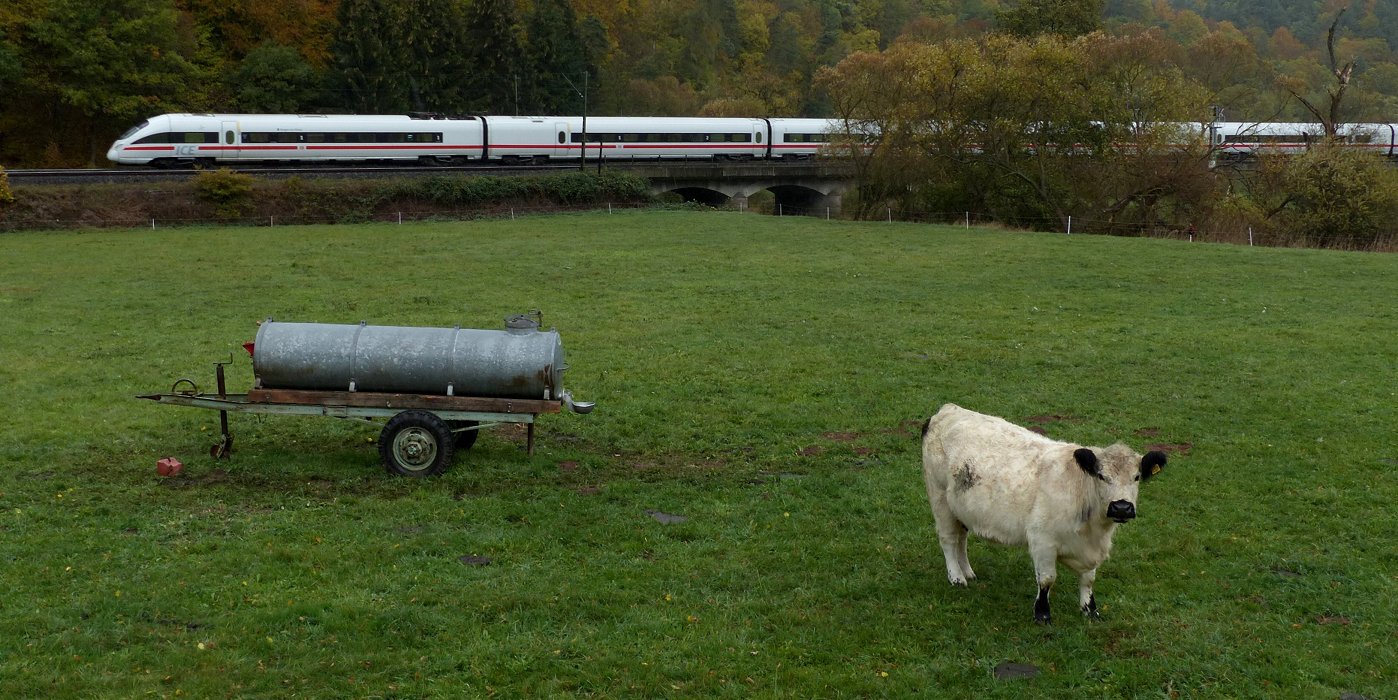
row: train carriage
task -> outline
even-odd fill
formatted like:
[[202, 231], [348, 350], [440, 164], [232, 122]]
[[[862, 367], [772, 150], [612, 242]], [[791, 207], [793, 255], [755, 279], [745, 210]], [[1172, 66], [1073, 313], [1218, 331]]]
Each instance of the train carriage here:
[[[765, 120], [752, 118], [624, 117], [588, 117], [585, 125], [582, 116], [546, 118], [551, 129], [540, 136], [552, 147], [558, 147], [569, 158], [601, 158], [606, 160], [667, 159], [747, 160], [767, 157], [769, 136]], [[509, 117], [490, 117], [492, 153], [505, 154], [500, 147], [508, 142], [500, 137], [499, 124], [510, 124]], [[586, 153], [583, 147], [585, 137]]]
[[449, 162], [481, 159], [484, 145], [479, 118], [450, 119], [417, 118], [407, 115], [390, 116], [165, 114], [150, 119], [125, 132], [108, 150], [108, 159], [119, 164], [165, 166], [200, 164], [206, 165], [270, 161], [289, 162], [395, 161], [406, 162]]

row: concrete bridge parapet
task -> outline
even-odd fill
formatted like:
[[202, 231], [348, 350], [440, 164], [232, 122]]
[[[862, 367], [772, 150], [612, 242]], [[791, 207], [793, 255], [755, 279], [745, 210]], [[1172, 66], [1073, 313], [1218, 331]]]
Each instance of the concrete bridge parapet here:
[[698, 201], [715, 206], [728, 205], [746, 210], [749, 197], [766, 189], [774, 194], [776, 208], [779, 213], [833, 216], [839, 213], [844, 193], [853, 185], [853, 170], [847, 163], [815, 160], [794, 163], [776, 162], [744, 163], [673, 163], [629, 164], [624, 167], [626, 171], [648, 179], [654, 194], [677, 192], [688, 201]]

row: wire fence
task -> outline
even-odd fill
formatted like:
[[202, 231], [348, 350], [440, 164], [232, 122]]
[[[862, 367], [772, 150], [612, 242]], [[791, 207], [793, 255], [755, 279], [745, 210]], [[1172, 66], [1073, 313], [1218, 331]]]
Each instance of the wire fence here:
[[[1191, 225], [1178, 226], [1165, 223], [1148, 224], [1071, 216], [1063, 218], [1002, 217], [986, 213], [967, 211], [932, 211], [882, 207], [867, 213], [864, 220], [945, 225], [969, 229], [976, 228], [1027, 232], [1060, 233], [1067, 235], [1103, 235], [1270, 247], [1319, 248], [1375, 252], [1398, 252], [1398, 231], [1376, 235], [1330, 235], [1320, 239], [1309, 239], [1248, 227], [1198, 227]], [[841, 218], [841, 212], [829, 206], [805, 206], [775, 205], [770, 213], [777, 216], [802, 216], [828, 219]]]
[[[30, 230], [157, 229], [229, 226], [263, 227], [379, 223], [400, 225], [414, 222], [492, 220], [575, 213], [646, 210], [659, 211], [736, 210], [751, 214], [849, 221], [849, 214], [831, 206], [804, 206], [776, 203], [769, 208], [713, 207], [692, 203], [663, 205], [629, 202], [573, 205], [485, 205], [462, 209], [407, 209], [371, 213], [333, 214], [288, 212], [250, 216], [104, 218], [90, 213], [76, 218], [29, 217], [0, 218], [0, 233]], [[931, 224], [976, 229], [1056, 233], [1067, 235], [1103, 235], [1256, 246], [1308, 248], [1316, 247], [1377, 252], [1398, 252], [1398, 234], [1392, 233], [1377, 237], [1333, 236], [1320, 240], [1297, 239], [1248, 228], [1235, 229], [1131, 223], [1069, 216], [1064, 219], [1009, 218], [973, 211], [928, 211], [884, 207], [866, 214], [864, 221]]]

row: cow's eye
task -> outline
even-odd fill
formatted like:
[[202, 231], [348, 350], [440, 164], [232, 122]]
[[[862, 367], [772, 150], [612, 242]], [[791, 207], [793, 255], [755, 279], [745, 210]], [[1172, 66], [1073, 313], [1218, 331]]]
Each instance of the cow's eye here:
[[1139, 474], [1138, 474], [1134, 477], [1133, 481], [1139, 482], [1141, 478]]

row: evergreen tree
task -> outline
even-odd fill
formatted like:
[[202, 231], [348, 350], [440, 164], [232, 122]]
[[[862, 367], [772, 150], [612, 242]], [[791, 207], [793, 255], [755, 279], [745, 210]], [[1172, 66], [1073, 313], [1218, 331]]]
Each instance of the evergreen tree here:
[[343, 104], [361, 113], [390, 113], [410, 111], [455, 112], [467, 107], [463, 85], [468, 68], [459, 48], [466, 39], [463, 11], [455, 0], [344, 0], [339, 7], [340, 30], [332, 47]]
[[230, 87], [234, 94], [237, 109], [246, 112], [288, 113], [309, 111], [318, 96], [318, 75], [294, 48], [270, 43], [252, 50], [232, 74]]
[[401, 0], [343, 0], [338, 10], [339, 28], [332, 46], [335, 70], [335, 88], [341, 105], [360, 113], [389, 113], [405, 111], [409, 106], [408, 87], [397, 32], [402, 4]]
[[459, 48], [467, 41], [465, 13], [459, 0], [412, 0], [406, 15], [402, 43], [405, 52], [406, 76], [410, 104], [413, 110], [447, 113], [461, 113], [468, 108], [467, 92], [463, 83], [469, 72], [467, 60]]
[[465, 48], [469, 72], [463, 81], [468, 88], [465, 101], [473, 111], [497, 114], [516, 114], [522, 105], [518, 93], [532, 71], [530, 67], [514, 12], [514, 4], [509, 0], [473, 0], [466, 13]]
[[533, 73], [527, 80], [528, 90], [522, 98], [522, 107], [537, 114], [580, 114], [583, 110], [583, 100], [578, 91], [584, 87], [584, 73], [588, 75], [589, 89], [596, 72], [581, 37], [575, 13], [567, 0], [538, 0], [528, 28], [527, 52]]
[[1079, 36], [1101, 29], [1104, 0], [1019, 0], [1017, 5], [996, 11], [995, 15], [997, 26], [1006, 33], [1022, 37], [1031, 37], [1043, 34], [1051, 34], [1067, 37]]

